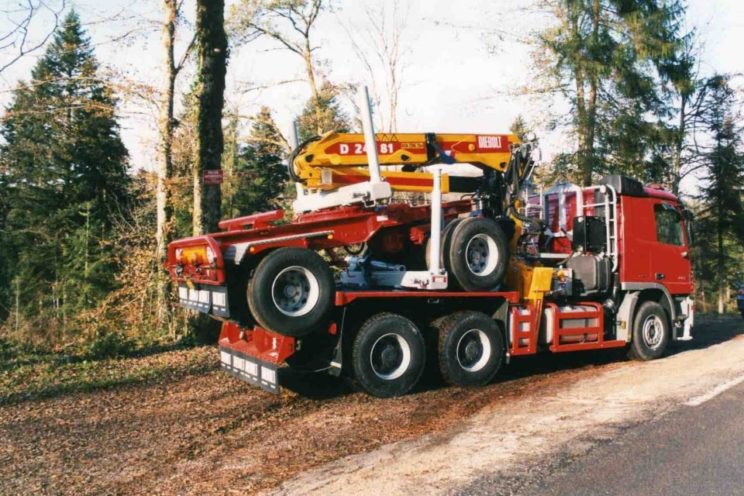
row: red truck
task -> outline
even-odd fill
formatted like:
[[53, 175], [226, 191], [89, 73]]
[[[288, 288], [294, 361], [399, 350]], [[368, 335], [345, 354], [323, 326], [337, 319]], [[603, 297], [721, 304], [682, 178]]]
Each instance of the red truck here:
[[[691, 340], [694, 316], [689, 227], [691, 215], [671, 192], [614, 174], [587, 188], [563, 183], [538, 194], [526, 195], [533, 168], [532, 144], [507, 135], [374, 134], [369, 116], [364, 116], [365, 135], [329, 133], [301, 144], [289, 158], [290, 175], [299, 186], [294, 215], [288, 223], [282, 210], [222, 221], [221, 232], [178, 240], [168, 246], [168, 266], [182, 305], [223, 320], [219, 344], [222, 367], [236, 376], [270, 391], [279, 391], [281, 368], [351, 377], [369, 394], [384, 397], [405, 394], [417, 384], [428, 360], [435, 360], [446, 383], [464, 386], [487, 384], [512, 357], [547, 351], [552, 353], [627, 347], [634, 358], [648, 360], [662, 356], [670, 340]], [[430, 192], [429, 202], [423, 205], [395, 201], [391, 191]], [[477, 178], [442, 175], [461, 163], [474, 164], [484, 172]], [[461, 193], [461, 198], [442, 202], [442, 193]], [[380, 167], [395, 164], [403, 166], [383, 172]]]

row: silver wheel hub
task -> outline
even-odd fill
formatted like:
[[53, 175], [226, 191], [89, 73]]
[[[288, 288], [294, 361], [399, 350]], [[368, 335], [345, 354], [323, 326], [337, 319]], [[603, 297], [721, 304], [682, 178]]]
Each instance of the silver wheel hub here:
[[485, 234], [477, 234], [468, 241], [465, 251], [467, 266], [471, 273], [478, 276], [486, 276], [492, 273], [495, 269], [497, 265], [499, 255], [496, 243], [493, 238]]
[[277, 309], [285, 315], [292, 317], [299, 317], [307, 314], [316, 306], [320, 298], [319, 282], [315, 275], [306, 268], [299, 266], [291, 266], [282, 270], [274, 279], [272, 286], [272, 300]]
[[394, 333], [388, 333], [377, 339], [370, 350], [370, 363], [373, 371], [378, 378], [385, 380], [394, 380], [400, 377], [407, 371], [410, 366], [411, 360], [411, 349], [409, 344], [401, 335]]
[[649, 348], [654, 349], [658, 348], [663, 340], [664, 328], [662, 321], [658, 316], [653, 315], [646, 318], [643, 324], [642, 331], [643, 339], [645, 343]]
[[476, 372], [484, 368], [490, 359], [492, 354], [491, 342], [485, 332], [479, 329], [471, 329], [464, 333], [458, 341], [456, 348], [456, 355], [458, 363], [461, 368], [469, 372]]

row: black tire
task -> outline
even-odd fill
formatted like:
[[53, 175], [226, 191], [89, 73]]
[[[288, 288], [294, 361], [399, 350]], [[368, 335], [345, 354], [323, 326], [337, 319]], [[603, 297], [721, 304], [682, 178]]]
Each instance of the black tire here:
[[304, 336], [324, 326], [334, 304], [335, 292], [335, 285], [332, 272], [326, 261], [312, 250], [301, 248], [281, 248], [268, 254], [257, 266], [247, 286], [247, 299], [249, 308], [256, 321], [266, 329], [284, 335], [295, 337]]
[[460, 311], [440, 319], [433, 324], [438, 333], [438, 359], [440, 371], [444, 380], [450, 385], [465, 386], [480, 386], [489, 383], [495, 376], [503, 364], [505, 353], [504, 338], [497, 323], [482, 312], [470, 311]]
[[448, 252], [448, 271], [458, 286], [467, 291], [477, 291], [490, 290], [498, 286], [506, 272], [509, 256], [508, 241], [500, 226], [493, 219], [481, 218], [468, 218], [459, 223], [453, 231]]
[[644, 361], [652, 360], [661, 357], [666, 349], [670, 339], [670, 325], [666, 310], [659, 303], [652, 301], [647, 301], [642, 303], [636, 312], [633, 323], [632, 339], [629, 352], [629, 356], [633, 359]]
[[355, 379], [364, 390], [371, 395], [379, 397], [392, 397], [404, 395], [417, 384], [424, 370], [426, 349], [424, 339], [420, 331], [414, 323], [401, 315], [390, 313], [381, 313], [370, 318], [362, 326], [354, 338], [352, 349], [352, 362]]

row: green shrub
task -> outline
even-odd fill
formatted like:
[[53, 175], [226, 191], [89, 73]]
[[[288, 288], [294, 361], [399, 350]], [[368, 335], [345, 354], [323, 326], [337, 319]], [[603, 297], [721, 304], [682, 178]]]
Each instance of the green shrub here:
[[87, 345], [87, 354], [90, 358], [97, 359], [119, 357], [132, 354], [136, 347], [136, 343], [131, 339], [119, 333], [112, 332], [103, 335], [95, 339]]

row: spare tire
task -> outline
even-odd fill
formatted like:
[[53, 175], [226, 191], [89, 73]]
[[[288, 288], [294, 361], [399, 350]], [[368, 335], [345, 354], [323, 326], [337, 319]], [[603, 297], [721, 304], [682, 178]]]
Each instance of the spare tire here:
[[324, 326], [327, 322], [335, 297], [335, 285], [332, 272], [326, 261], [312, 250], [301, 248], [280, 248], [268, 254], [257, 266], [247, 288], [247, 301], [252, 315], [259, 324], [266, 329], [280, 334], [295, 337], [304, 336]]
[[505, 275], [509, 258], [508, 241], [502, 229], [494, 220], [485, 218], [468, 218], [459, 223], [452, 232], [448, 255], [449, 262], [447, 268], [457, 285], [467, 291], [474, 291], [491, 290], [498, 286]]

